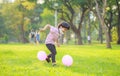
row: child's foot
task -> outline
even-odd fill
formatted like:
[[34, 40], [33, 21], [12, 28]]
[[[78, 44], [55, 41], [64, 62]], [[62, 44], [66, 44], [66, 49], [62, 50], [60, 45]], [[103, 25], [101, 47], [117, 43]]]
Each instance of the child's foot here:
[[56, 63], [52, 63], [52, 66], [56, 66]]
[[46, 60], [48, 63], [51, 62], [50, 58], [46, 58]]

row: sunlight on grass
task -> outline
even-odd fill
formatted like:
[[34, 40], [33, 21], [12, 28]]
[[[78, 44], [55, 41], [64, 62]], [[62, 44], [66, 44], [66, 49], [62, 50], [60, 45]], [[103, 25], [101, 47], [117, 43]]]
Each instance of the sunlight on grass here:
[[[57, 48], [57, 54], [56, 58], [57, 62], [57, 66], [53, 68], [51, 63], [49, 64], [45, 61], [39, 61], [37, 58], [37, 54], [40, 50], [44, 50], [46, 53], [50, 53], [49, 52], [45, 46], [46, 45], [42, 45], [42, 44], [38, 46], [27, 44], [15, 44], [9, 45], [11, 44], [3, 45], [5, 44], [0, 44], [0, 76], [119, 76], [120, 74], [119, 69], [120, 71], [120, 46], [118, 45], [113, 45], [113, 48], [111, 49], [106, 49], [104, 45], [81, 45], [83, 46], [75, 45], [62, 45], [61, 47]], [[68, 67], [67, 67], [63, 65], [61, 60], [64, 55], [65, 55], [68, 54], [72, 56], [74, 61], [72, 66]]]

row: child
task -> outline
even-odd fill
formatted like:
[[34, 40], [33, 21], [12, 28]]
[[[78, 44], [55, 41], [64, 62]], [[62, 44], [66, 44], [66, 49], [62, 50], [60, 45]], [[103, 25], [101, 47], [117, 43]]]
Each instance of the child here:
[[66, 22], [60, 22], [62, 23], [58, 24], [58, 28], [54, 27], [49, 24], [47, 24], [44, 28], [40, 29], [40, 32], [42, 32], [46, 30], [50, 29], [50, 30], [49, 34], [48, 34], [45, 42], [46, 46], [49, 50], [49, 51], [52, 53], [48, 55], [46, 59], [46, 60], [49, 64], [50, 61], [50, 58], [52, 58], [52, 65], [55, 66], [56, 65], [55, 54], [56, 56], [56, 52], [55, 41], [56, 43], [56, 44], [59, 48], [60, 44], [58, 43], [58, 39], [60, 34], [64, 34], [64, 31], [65, 33], [68, 29], [69, 31], [70, 25]]
[[40, 34], [38, 30], [36, 30], [36, 44], [40, 45], [39, 44], [40, 40]]
[[35, 33], [33, 29], [32, 29], [29, 35], [30, 41], [30, 43], [35, 44]]

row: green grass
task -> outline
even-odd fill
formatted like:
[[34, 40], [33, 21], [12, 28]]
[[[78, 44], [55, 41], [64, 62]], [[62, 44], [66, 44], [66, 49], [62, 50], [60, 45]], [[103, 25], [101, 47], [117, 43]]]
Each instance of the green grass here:
[[[45, 61], [41, 61], [37, 59], [37, 54], [40, 50], [44, 50], [48, 54], [49, 52], [46, 47], [45, 45], [33, 46], [35, 45], [25, 44], [10, 44], [4, 45], [6, 44], [0, 44], [0, 76], [119, 76], [120, 74], [120, 45], [112, 45], [113, 48], [111, 49], [106, 49], [104, 44], [90, 45], [81, 45], [83, 46], [75, 45], [62, 45], [61, 47], [57, 48], [57, 57], [56, 55], [57, 66], [54, 67], [53, 68], [51, 63], [49, 64]], [[72, 56], [74, 61], [74, 63], [69, 67], [64, 66], [61, 61], [62, 57], [67, 54], [68, 54]]]

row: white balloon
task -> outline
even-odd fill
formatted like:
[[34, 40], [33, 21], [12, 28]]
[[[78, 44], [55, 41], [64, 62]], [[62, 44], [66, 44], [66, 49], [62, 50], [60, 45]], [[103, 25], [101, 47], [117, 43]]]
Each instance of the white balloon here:
[[48, 55], [44, 52], [46, 51], [39, 51], [37, 55], [38, 59], [42, 61], [46, 60], [47, 56]]
[[73, 60], [71, 56], [69, 55], [64, 55], [62, 59], [62, 63], [66, 66], [71, 66], [73, 64]]

